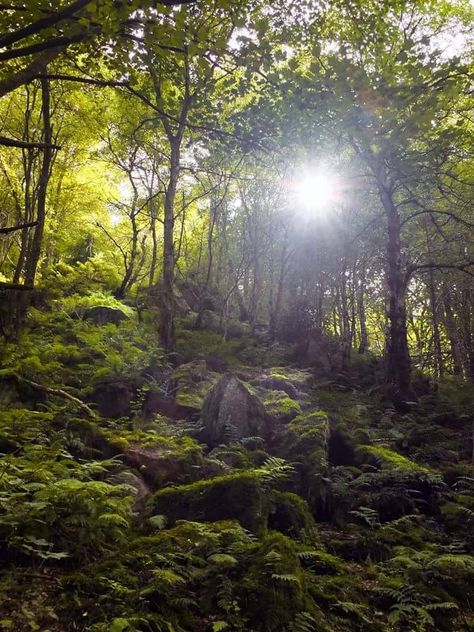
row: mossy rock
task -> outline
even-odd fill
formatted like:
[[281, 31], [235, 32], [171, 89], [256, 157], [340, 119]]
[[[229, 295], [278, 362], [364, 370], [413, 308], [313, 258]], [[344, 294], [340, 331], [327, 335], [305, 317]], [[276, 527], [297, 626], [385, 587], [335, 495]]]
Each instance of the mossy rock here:
[[197, 410], [201, 409], [205, 398], [209, 392], [221, 376], [217, 373], [208, 371], [205, 360], [202, 359], [184, 364], [175, 369], [171, 378], [177, 382], [177, 390], [175, 400], [177, 405], [191, 408]]
[[288, 629], [299, 613], [304, 612], [311, 614], [316, 614], [316, 608], [307, 590], [306, 577], [299, 558], [299, 548], [297, 543], [290, 538], [278, 532], [270, 532], [253, 552], [251, 564], [244, 578], [242, 587], [247, 593], [246, 599], [247, 609], [250, 619], [259, 630], [279, 630]]
[[430, 468], [420, 465], [414, 461], [403, 455], [388, 448], [377, 445], [362, 445], [357, 447], [357, 451], [359, 458], [359, 462], [364, 462], [380, 466], [383, 470], [397, 469], [410, 474], [434, 474], [435, 472]]
[[283, 391], [270, 390], [272, 391], [264, 391], [263, 396], [263, 402], [266, 412], [274, 419], [279, 422], [285, 423], [289, 422], [302, 412], [300, 404], [289, 396]]
[[230, 373], [221, 378], [209, 393], [203, 405], [201, 416], [203, 427], [201, 439], [210, 445], [216, 445], [220, 443], [229, 443], [243, 438], [256, 436], [265, 438], [269, 431], [266, 411], [261, 401], [249, 391], [245, 384], [235, 376]]
[[200, 481], [187, 485], [159, 490], [150, 501], [149, 510], [151, 514], [166, 515], [170, 525], [174, 525], [177, 520], [187, 520], [211, 522], [222, 520], [237, 520], [246, 528], [255, 533], [265, 533], [266, 527], [268, 510], [265, 505], [260, 483], [260, 477], [255, 472], [241, 472]]
[[224, 363], [230, 367], [237, 367], [240, 363], [236, 356], [242, 344], [239, 340], [223, 340], [223, 335], [205, 330], [190, 330], [180, 327], [178, 321], [177, 343], [176, 345], [179, 356], [186, 362], [192, 362], [198, 357], [205, 359], [210, 358], [217, 359]]
[[118, 324], [129, 317], [128, 316], [123, 309], [110, 307], [111, 306], [98, 305], [96, 306], [90, 307], [84, 310], [83, 317], [84, 320], [89, 320], [97, 325]]
[[289, 383], [298, 390], [303, 391], [307, 391], [312, 388], [314, 381], [312, 373], [306, 370], [290, 367], [278, 367], [276, 366], [272, 368], [270, 373], [271, 377], [285, 381]]
[[102, 448], [108, 456], [120, 456], [127, 465], [137, 470], [149, 485], [155, 488], [170, 482], [186, 482], [194, 480], [199, 476], [199, 469], [204, 463], [202, 447], [191, 437], [164, 437], [150, 431], [140, 430], [121, 430], [117, 432], [109, 430], [100, 430], [100, 439], [104, 442]]
[[309, 413], [302, 413], [296, 416], [287, 426], [279, 439], [279, 449], [282, 455], [289, 460], [298, 464], [297, 469], [299, 476], [298, 492], [307, 500], [313, 509], [317, 507], [323, 493], [323, 478], [326, 474], [328, 463], [328, 449], [329, 423], [327, 415], [321, 411], [314, 411]]
[[260, 375], [253, 380], [252, 384], [268, 391], [283, 391], [289, 397], [294, 400], [297, 400], [299, 395], [298, 389], [288, 380], [280, 375], [275, 375]]
[[269, 527], [270, 529], [279, 531], [291, 537], [314, 544], [318, 539], [316, 524], [306, 501], [295, 493], [284, 491], [273, 490], [271, 494], [271, 507], [269, 515]]
[[311, 466], [321, 470], [326, 468], [327, 464], [329, 429], [329, 423], [327, 415], [322, 411], [314, 411], [309, 413], [303, 413], [296, 416], [289, 424], [286, 430], [284, 437], [289, 455], [294, 458], [302, 458]]

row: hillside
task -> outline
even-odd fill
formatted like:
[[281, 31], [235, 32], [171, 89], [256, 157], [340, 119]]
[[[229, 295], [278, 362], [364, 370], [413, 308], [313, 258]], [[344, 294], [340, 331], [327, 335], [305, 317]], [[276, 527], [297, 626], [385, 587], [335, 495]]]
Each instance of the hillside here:
[[329, 339], [320, 339], [319, 357], [327, 356], [327, 372], [310, 364], [293, 345], [271, 341], [263, 330], [257, 339], [238, 331], [225, 342], [219, 333], [179, 326], [176, 369], [165, 361], [146, 318], [138, 322], [134, 309], [104, 295], [73, 295], [45, 310], [33, 310], [24, 336], [11, 354], [7, 347], [1, 377], [0, 449], [2, 454], [0, 532], [2, 566], [0, 628], [5, 630], [98, 631], [164, 630], [185, 631], [308, 631], [472, 630], [474, 472], [472, 464], [473, 387], [447, 378], [434, 388], [424, 378], [415, 383], [420, 397], [401, 412], [382, 400], [378, 383], [381, 367], [376, 357], [359, 356], [343, 371], [337, 370], [337, 344]]
[[0, 632], [474, 632], [474, 0], [11, 0], [0, 4]]

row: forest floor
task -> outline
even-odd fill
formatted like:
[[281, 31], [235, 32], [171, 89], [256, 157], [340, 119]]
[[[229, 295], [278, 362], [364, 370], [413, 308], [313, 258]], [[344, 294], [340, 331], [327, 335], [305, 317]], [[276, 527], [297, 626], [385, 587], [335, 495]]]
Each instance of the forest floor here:
[[218, 332], [191, 329], [190, 322], [179, 322], [176, 362], [169, 364], [156, 342], [155, 320], [146, 314], [140, 322], [133, 309], [106, 296], [69, 297], [44, 310], [33, 310], [21, 340], [2, 349], [0, 380], [0, 630], [217, 632], [474, 631], [474, 468], [472, 463], [474, 394], [472, 386], [447, 378], [435, 386], [418, 375], [419, 400], [397, 411], [381, 398], [379, 360], [358, 355], [341, 371], [333, 341], [321, 342], [317, 367], [295, 345], [278, 343], [235, 330], [227, 341]]

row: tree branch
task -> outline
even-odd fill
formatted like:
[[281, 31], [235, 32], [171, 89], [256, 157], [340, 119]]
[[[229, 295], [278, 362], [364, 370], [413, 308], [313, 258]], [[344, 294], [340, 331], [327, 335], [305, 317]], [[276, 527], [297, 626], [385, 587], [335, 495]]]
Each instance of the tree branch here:
[[0, 54], [0, 61], [5, 61], [16, 58], [28, 56], [37, 53], [53, 48], [66, 47], [70, 45], [84, 40], [88, 35], [87, 31], [70, 36], [60, 36], [41, 42], [36, 43], [31, 45], [19, 48], [8, 50]]
[[23, 85], [31, 82], [36, 75], [45, 71], [49, 63], [55, 59], [67, 46], [62, 46], [45, 51], [42, 55], [39, 56], [23, 69], [19, 71], [12, 76], [5, 80], [0, 82], [0, 97], [2, 97]]
[[38, 223], [38, 221], [33, 221], [31, 222], [25, 223], [17, 225], [18, 226], [6, 227], [0, 228], [0, 235], [3, 234], [7, 234], [20, 230], [36, 226]]
[[43, 150], [47, 148], [49, 149], [60, 150], [61, 146], [53, 144], [48, 144], [36, 142], [31, 142], [13, 139], [8, 137], [0, 136], [0, 145], [12, 147], [16, 147], [24, 149], [34, 148]]
[[46, 17], [41, 18], [25, 27], [13, 32], [0, 37], [0, 48], [3, 48], [34, 34], [38, 33], [42, 30], [49, 28], [59, 22], [74, 16], [74, 14], [91, 2], [91, 0], [76, 0], [75, 2], [61, 10]]

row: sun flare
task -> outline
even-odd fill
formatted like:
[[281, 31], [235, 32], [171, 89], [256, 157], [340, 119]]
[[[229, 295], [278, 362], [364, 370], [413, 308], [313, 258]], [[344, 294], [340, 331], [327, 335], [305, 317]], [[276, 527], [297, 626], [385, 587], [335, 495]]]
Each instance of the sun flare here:
[[303, 176], [296, 180], [294, 184], [294, 191], [298, 204], [303, 210], [317, 214], [322, 214], [328, 211], [333, 204], [337, 202], [338, 196], [338, 189], [337, 182], [334, 176], [329, 172], [320, 170], [303, 174]]

